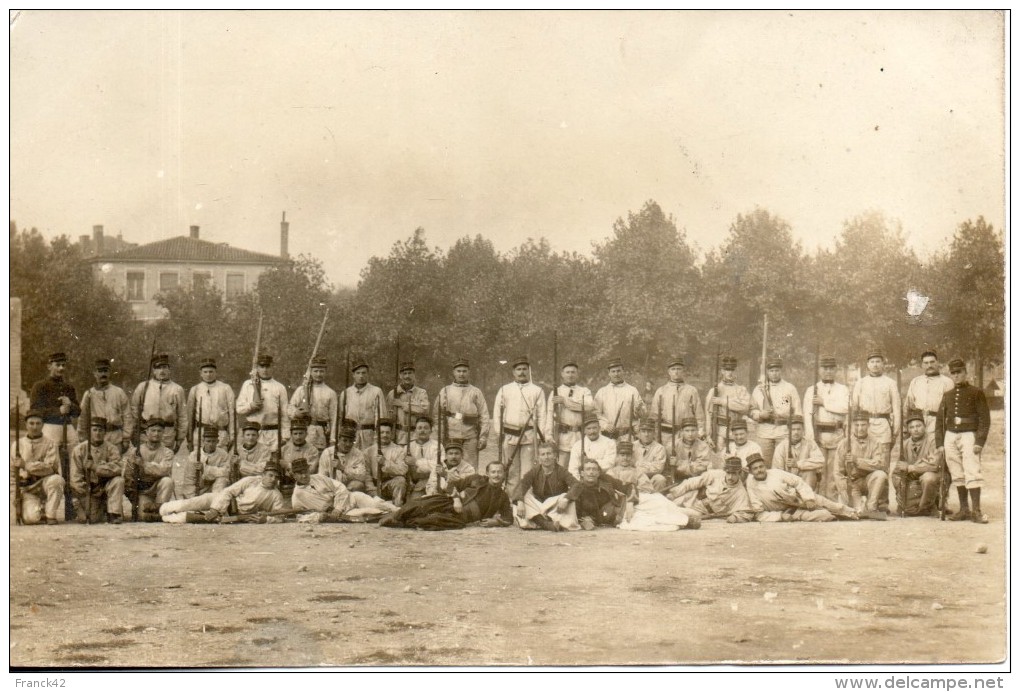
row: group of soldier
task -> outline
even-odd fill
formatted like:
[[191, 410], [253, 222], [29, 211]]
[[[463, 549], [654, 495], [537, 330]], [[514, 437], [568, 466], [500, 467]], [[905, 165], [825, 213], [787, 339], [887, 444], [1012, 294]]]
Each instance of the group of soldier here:
[[[200, 381], [187, 392], [172, 380], [168, 355], [153, 355], [150, 378], [128, 394], [110, 382], [111, 360], [95, 360], [95, 384], [80, 398], [64, 377], [67, 355], [55, 352], [48, 359], [49, 376], [32, 387], [29, 411], [17, 413], [19, 431], [10, 451], [18, 517], [24, 524], [58, 523], [63, 503], [67, 520], [121, 523], [127, 511], [137, 520], [176, 522], [239, 520], [273, 522], [295, 514], [299, 521], [379, 521], [382, 525], [431, 529], [458, 528], [469, 524], [562, 530], [608, 526], [649, 531], [697, 528], [702, 520], [718, 518], [731, 523], [885, 518], [893, 500], [901, 516], [944, 516], [949, 485], [957, 487], [958, 506], [948, 519], [989, 522], [981, 507], [981, 452], [990, 430], [989, 410], [982, 390], [969, 384], [963, 360], [950, 360], [946, 377], [933, 350], [920, 355], [924, 374], [914, 379], [902, 401], [879, 348], [867, 352], [866, 371], [851, 389], [836, 380], [836, 358], [820, 357], [819, 379], [802, 395], [782, 377], [782, 358], [765, 358], [763, 379], [752, 391], [734, 381], [737, 359], [725, 354], [719, 361], [720, 380], [703, 396], [685, 380], [685, 358], [675, 357], [665, 364], [668, 378], [647, 404], [625, 377], [624, 363], [614, 358], [606, 364], [608, 383], [594, 393], [581, 384], [578, 363], [566, 361], [551, 394], [532, 382], [530, 360], [524, 355], [509, 362], [514, 380], [498, 389], [491, 412], [481, 391], [470, 383], [470, 365], [464, 358], [452, 362], [452, 381], [433, 398], [416, 383], [414, 362], [399, 363], [399, 384], [387, 393], [369, 381], [369, 363], [357, 358], [350, 362], [351, 385], [339, 393], [326, 384], [327, 361], [317, 355], [293, 395], [272, 376], [273, 357], [262, 354], [238, 393], [219, 379], [213, 357], [199, 362]], [[184, 444], [189, 452], [180, 493], [173, 477], [175, 456]], [[479, 457], [495, 432], [497, 459], [483, 466]]]

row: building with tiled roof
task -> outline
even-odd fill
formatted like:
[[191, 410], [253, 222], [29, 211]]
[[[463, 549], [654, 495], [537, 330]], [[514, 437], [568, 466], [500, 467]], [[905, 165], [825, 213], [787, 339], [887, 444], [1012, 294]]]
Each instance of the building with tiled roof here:
[[287, 262], [288, 224], [284, 218], [281, 227], [281, 256], [269, 255], [199, 239], [199, 226], [191, 226], [189, 236], [179, 236], [143, 245], [125, 244], [115, 252], [108, 249], [100, 226], [86, 259], [99, 279], [130, 303], [136, 319], [151, 320], [163, 318], [165, 313], [155, 300], [160, 293], [180, 288], [189, 288], [201, 283], [215, 287], [229, 300], [254, 289], [263, 271]]

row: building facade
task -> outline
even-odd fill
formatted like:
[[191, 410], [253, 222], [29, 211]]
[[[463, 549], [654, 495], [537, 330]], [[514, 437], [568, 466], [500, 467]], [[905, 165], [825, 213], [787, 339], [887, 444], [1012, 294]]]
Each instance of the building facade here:
[[136, 319], [146, 320], [162, 319], [166, 314], [156, 301], [158, 295], [179, 288], [187, 289], [202, 284], [216, 288], [229, 301], [255, 288], [259, 277], [265, 270], [287, 262], [286, 235], [286, 220], [281, 229], [281, 256], [262, 254], [200, 239], [198, 226], [191, 227], [189, 236], [180, 236], [114, 252], [101, 251], [87, 258], [95, 275], [106, 285], [130, 304]]

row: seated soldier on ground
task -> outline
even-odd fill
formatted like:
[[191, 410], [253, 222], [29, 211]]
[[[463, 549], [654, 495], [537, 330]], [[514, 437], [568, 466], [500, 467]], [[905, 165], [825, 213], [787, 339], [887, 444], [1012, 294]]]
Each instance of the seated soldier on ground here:
[[660, 493], [668, 484], [674, 473], [667, 463], [667, 450], [656, 438], [654, 421], [646, 418], [640, 424], [638, 434], [638, 441], [633, 444], [633, 450], [635, 461], [635, 466], [639, 469], [649, 478], [655, 491]]
[[698, 420], [692, 416], [681, 420], [681, 433], [675, 448], [675, 476], [677, 481], [698, 476], [710, 468], [714, 468], [715, 458], [709, 444], [698, 437]]
[[771, 462], [772, 468], [783, 470], [803, 478], [813, 491], [818, 492], [820, 480], [825, 466], [825, 458], [821, 449], [813, 439], [805, 437], [805, 428], [803, 415], [793, 415], [790, 419], [790, 432], [789, 439], [780, 440], [777, 445]]
[[837, 445], [835, 478], [841, 501], [859, 510], [863, 504], [866, 510], [864, 516], [869, 519], [882, 520], [886, 519], [886, 512], [881, 508], [888, 503], [888, 476], [885, 470], [884, 446], [869, 434], [870, 418], [866, 412], [858, 411], [852, 415], [852, 434], [849, 440], [843, 439]]
[[438, 442], [431, 439], [431, 419], [426, 416], [419, 416], [415, 424], [412, 439], [407, 449], [408, 453], [405, 461], [409, 467], [408, 480], [411, 485], [407, 500], [426, 495], [427, 483], [438, 457]]
[[241, 445], [235, 452], [238, 459], [239, 472], [242, 477], [255, 476], [260, 476], [266, 463], [270, 460], [272, 454], [270, 448], [259, 441], [261, 428], [258, 422], [245, 420], [242, 424]]
[[633, 485], [638, 492], [649, 493], [656, 492], [650, 479], [639, 469], [635, 467], [633, 452], [633, 443], [629, 441], [617, 441], [617, 449], [615, 461], [615, 465], [606, 472], [606, 476], [614, 478], [625, 485]]
[[816, 494], [800, 476], [778, 469], [768, 468], [763, 457], [757, 453], [748, 458], [749, 476], [746, 483], [748, 494], [756, 521], [765, 523], [802, 521], [809, 522], [823, 522], [835, 520], [837, 516], [853, 520], [860, 519], [856, 510]]
[[463, 459], [463, 451], [462, 444], [457, 441], [449, 441], [446, 446], [446, 456], [434, 465], [426, 485], [426, 496], [432, 496], [442, 494], [447, 494], [447, 490], [450, 485], [472, 476], [477, 475], [473, 466]]
[[510, 526], [513, 522], [513, 514], [508, 496], [503, 489], [505, 474], [503, 465], [495, 461], [488, 464], [485, 477], [476, 474], [462, 478], [446, 488], [451, 494], [440, 494], [409, 501], [395, 513], [380, 519], [380, 526], [429, 530], [459, 529], [475, 523], [486, 528]]
[[561, 513], [557, 508], [557, 502], [577, 481], [566, 469], [557, 463], [557, 452], [553, 445], [548, 443], [541, 443], [538, 447], [538, 465], [526, 473], [517, 487], [513, 500], [516, 506], [516, 520], [521, 529], [541, 529], [555, 531], [581, 529], [575, 516], [571, 512]]
[[92, 417], [89, 426], [90, 442], [81, 442], [72, 451], [70, 457], [70, 482], [72, 491], [78, 498], [78, 522], [85, 523], [87, 511], [89, 523], [99, 523], [102, 519], [105, 501], [107, 521], [112, 524], [121, 524], [124, 496], [123, 462], [118, 446], [106, 441], [107, 419], [100, 417]]
[[709, 469], [702, 474], [688, 479], [669, 491], [666, 496], [687, 513], [700, 519], [725, 518], [728, 523], [742, 523], [754, 521], [754, 514], [742, 477], [742, 460], [738, 457], [734, 456], [726, 459], [723, 470]]
[[906, 516], [938, 516], [942, 500], [940, 493], [940, 465], [933, 432], [928, 434], [924, 417], [922, 411], [911, 411], [904, 420], [909, 436], [902, 446], [903, 453], [894, 466], [892, 481], [897, 499], [905, 503], [904, 512]]
[[[381, 483], [380, 497], [385, 500], [390, 500], [398, 507], [404, 503], [408, 487], [407, 482], [408, 466], [404, 447], [393, 443], [393, 423], [387, 419], [380, 419], [377, 425], [377, 432], [379, 436], [379, 450], [381, 450], [381, 458], [375, 458], [376, 466], [379, 470]], [[372, 447], [371, 452], [375, 456], [378, 448]]]
[[25, 417], [26, 432], [17, 443], [12, 443], [10, 452], [11, 468], [14, 479], [22, 488], [22, 516], [25, 525], [41, 524], [56, 525], [65, 485], [60, 473], [60, 462], [57, 444], [43, 436], [43, 413], [37, 410], [29, 410]]
[[[260, 513], [279, 512], [284, 510], [284, 499], [278, 487], [281, 471], [279, 465], [270, 460], [265, 466], [261, 475], [245, 477], [218, 493], [208, 493], [189, 499], [167, 501], [160, 506], [160, 514], [165, 523], [186, 523], [193, 521], [213, 522], [227, 514], [231, 501], [235, 500], [239, 514], [256, 517], [261, 521]], [[280, 523], [282, 519], [271, 516], [264, 516], [264, 523]]]
[[362, 450], [355, 446], [357, 431], [354, 426], [343, 424], [340, 429], [336, 445], [328, 447], [320, 454], [318, 473], [344, 483], [349, 491], [360, 491], [373, 496], [377, 495], [377, 488], [373, 480], [370, 462]]
[[[207, 493], [219, 493], [229, 485], [230, 467], [234, 457], [223, 448], [218, 447], [219, 431], [215, 426], [203, 426], [201, 433], [201, 451], [197, 450], [190, 453], [185, 476], [187, 480], [183, 494], [186, 499]], [[201, 459], [201, 467], [199, 467], [199, 455]]]
[[291, 470], [295, 484], [292, 496], [292, 509], [309, 512], [298, 521], [317, 523], [322, 522], [363, 522], [397, 510], [394, 504], [370, 496], [361, 492], [351, 492], [339, 481], [320, 474], [311, 474], [307, 460], [295, 459], [292, 463]]
[[614, 478], [603, 475], [602, 469], [598, 461], [591, 459], [585, 459], [581, 468], [580, 481], [573, 486], [558, 501], [557, 509], [562, 513], [568, 512], [573, 504], [575, 513], [583, 530], [592, 530], [598, 527], [617, 527], [625, 518], [625, 514], [633, 512], [633, 506], [637, 500], [637, 491], [631, 486], [626, 486]]

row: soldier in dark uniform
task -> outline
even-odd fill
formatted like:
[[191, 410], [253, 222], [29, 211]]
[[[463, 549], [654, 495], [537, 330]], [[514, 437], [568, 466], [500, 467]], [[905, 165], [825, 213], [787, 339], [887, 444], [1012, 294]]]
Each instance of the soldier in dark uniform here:
[[67, 355], [61, 351], [50, 355], [48, 359], [48, 377], [33, 385], [30, 397], [30, 408], [41, 413], [43, 417], [43, 436], [55, 443], [60, 444], [62, 440], [63, 426], [67, 424], [67, 441], [69, 445], [77, 443], [77, 434], [71, 424], [81, 413], [74, 387], [63, 379], [67, 363]]
[[976, 523], [987, 524], [989, 519], [981, 510], [980, 500], [983, 483], [980, 455], [987, 439], [990, 427], [990, 414], [984, 391], [968, 383], [965, 362], [960, 359], [954, 359], [949, 362], [950, 377], [954, 380], [954, 389], [944, 394], [937, 414], [936, 427], [936, 445], [939, 452], [944, 452], [953, 484], [957, 489], [960, 509], [948, 518], [954, 521], [970, 519]]

